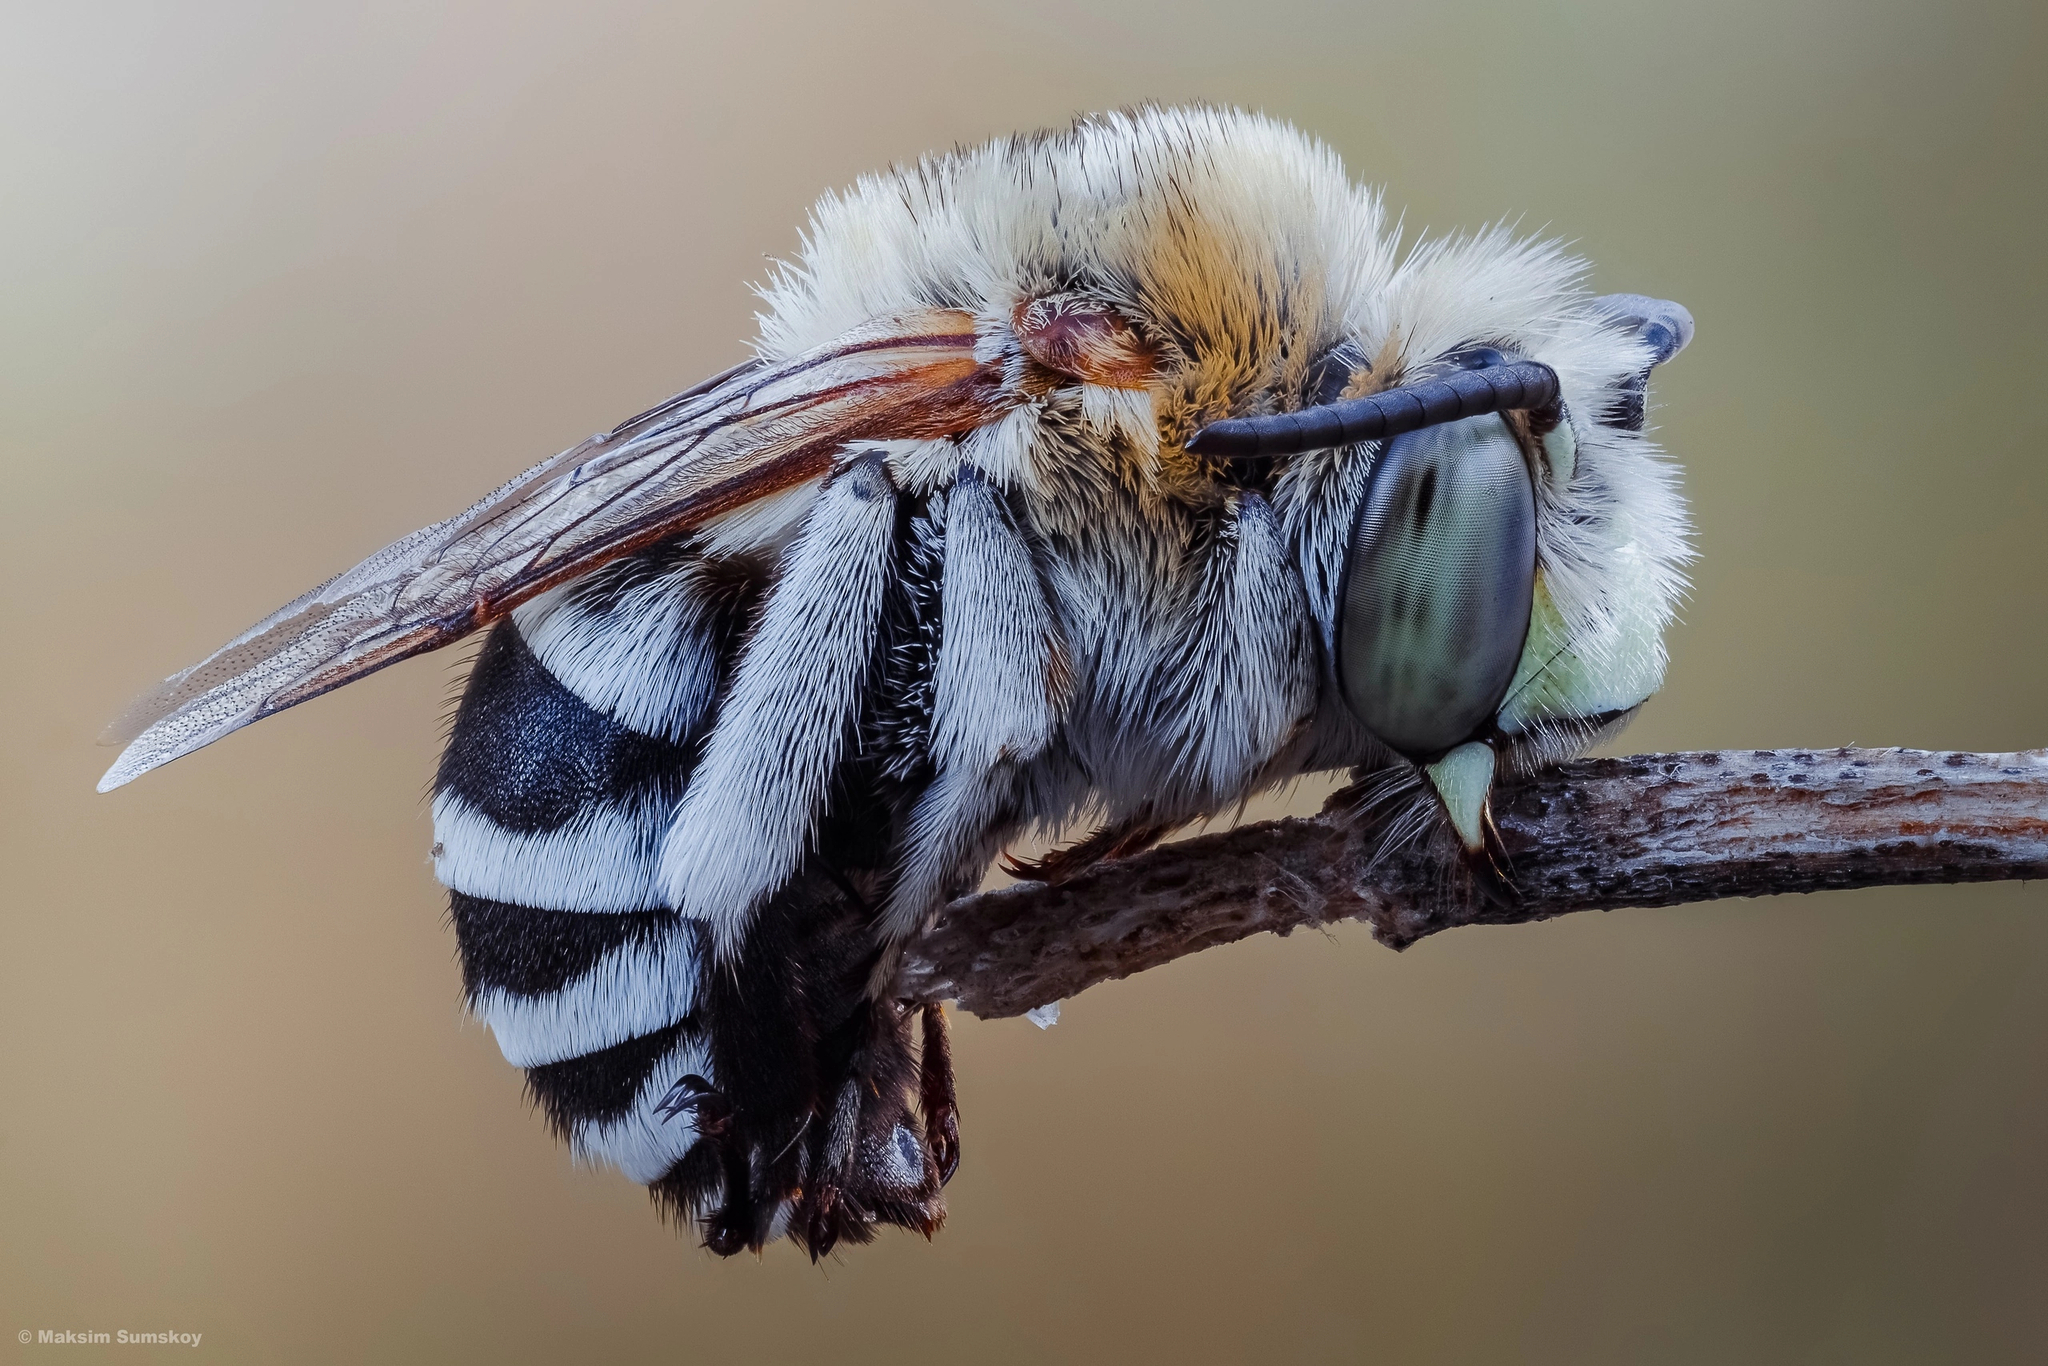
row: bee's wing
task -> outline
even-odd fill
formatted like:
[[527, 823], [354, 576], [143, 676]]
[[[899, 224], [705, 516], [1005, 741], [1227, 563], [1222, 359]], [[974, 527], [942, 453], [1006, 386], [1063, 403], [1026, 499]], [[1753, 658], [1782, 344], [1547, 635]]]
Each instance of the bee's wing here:
[[964, 431], [987, 421], [1003, 407], [1000, 367], [977, 363], [973, 315], [953, 310], [926, 310], [874, 321], [788, 363], [743, 365], [530, 469], [452, 519], [416, 532], [293, 602], [139, 700], [106, 737], [127, 746], [98, 785], [104, 792], [257, 720], [404, 658], [451, 643], [546, 589], [666, 536], [826, 472], [840, 446], [858, 440], [933, 437]]

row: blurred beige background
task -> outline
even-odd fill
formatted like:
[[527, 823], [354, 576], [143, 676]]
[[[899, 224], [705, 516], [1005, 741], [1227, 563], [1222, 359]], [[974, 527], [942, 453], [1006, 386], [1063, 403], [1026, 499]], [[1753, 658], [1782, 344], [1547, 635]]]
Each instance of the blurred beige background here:
[[2047, 743], [2048, 469], [2041, 456], [2048, 8], [2014, 4], [1239, 3], [509, 4], [15, 4], [0, 39], [0, 630], [0, 1345], [31, 1328], [200, 1331], [215, 1361], [763, 1361], [2014, 1362], [2048, 1357], [2048, 888], [1949, 887], [1637, 912], [1443, 936], [1397, 957], [1357, 930], [1241, 944], [1082, 995], [1049, 1033], [1018, 1020], [958, 1028], [968, 1156], [935, 1244], [897, 1236], [814, 1269], [789, 1249], [719, 1264], [655, 1220], [639, 1187], [567, 1161], [483, 1029], [465, 1021], [422, 802], [458, 660], [421, 660], [267, 723], [106, 798], [93, 736], [135, 693], [312, 584], [559, 448], [739, 358], [764, 257], [789, 251], [813, 195], [889, 160], [1143, 98], [1236, 101], [1296, 120], [1329, 140], [1420, 227], [1474, 226], [1505, 215], [1577, 240], [1603, 289], [1667, 293], [1695, 310], [1700, 340], [1657, 384], [1665, 439], [1684, 461], [1704, 552], [1667, 687], [1622, 743], [1636, 749], [1859, 742], [2000, 750]]

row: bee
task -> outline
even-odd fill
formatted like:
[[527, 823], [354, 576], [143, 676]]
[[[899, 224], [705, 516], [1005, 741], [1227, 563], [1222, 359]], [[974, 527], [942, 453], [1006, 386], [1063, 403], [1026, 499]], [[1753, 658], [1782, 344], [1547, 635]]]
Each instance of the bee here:
[[434, 871], [448, 890], [468, 1000], [576, 1153], [616, 1165], [725, 1256], [788, 1235], [816, 1257], [891, 1224], [933, 1233], [961, 1145], [943, 1015], [891, 995], [902, 948], [1026, 830], [1095, 830], [1021, 871], [1048, 880], [1129, 853], [1305, 774], [1342, 769], [1403, 798], [1391, 828], [1499, 880], [1487, 798], [1497, 774], [1556, 764], [1628, 718], [1660, 684], [1689, 541], [1676, 472], [1643, 435], [1647, 376], [1692, 336], [1684, 308], [1636, 295], [1591, 296], [1581, 260], [1503, 229], [1402, 244], [1376, 193], [1351, 181], [1333, 152], [1281, 122], [1225, 109], [1146, 107], [922, 160], [820, 200], [797, 258], [770, 277], [752, 358], [522, 473], [460, 515], [410, 535], [273, 614], [137, 703], [102, 791], [372, 671], [485, 630], [433, 784]]

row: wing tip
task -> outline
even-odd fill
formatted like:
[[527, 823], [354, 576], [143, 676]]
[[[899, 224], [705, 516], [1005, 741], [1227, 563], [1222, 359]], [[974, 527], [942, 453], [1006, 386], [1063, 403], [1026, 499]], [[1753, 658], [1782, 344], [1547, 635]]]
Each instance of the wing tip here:
[[113, 791], [128, 784], [148, 770], [139, 768], [129, 772], [124, 762], [118, 761], [99, 779], [95, 791], [102, 794]]
[[113, 791], [156, 769], [205, 747], [257, 720], [274, 713], [259, 704], [249, 706], [229, 717], [182, 734], [164, 728], [165, 724], [188, 714], [192, 704], [174, 711], [130, 742], [98, 782], [96, 790], [101, 793]]
[[146, 731], [124, 747], [113, 763], [97, 782], [96, 791], [103, 794], [125, 786], [145, 774], [189, 750], [180, 749], [168, 754], [162, 753], [159, 745], [154, 753], [145, 752], [145, 743], [151, 732]]

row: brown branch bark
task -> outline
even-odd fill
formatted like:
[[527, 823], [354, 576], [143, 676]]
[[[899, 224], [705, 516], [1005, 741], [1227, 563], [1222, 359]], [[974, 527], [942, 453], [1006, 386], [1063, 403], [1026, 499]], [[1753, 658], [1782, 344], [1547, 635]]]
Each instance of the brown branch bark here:
[[1256, 934], [1363, 919], [1381, 942], [1398, 949], [1457, 925], [1529, 923], [1573, 912], [1886, 885], [1970, 882], [2048, 876], [2048, 749], [1999, 755], [1847, 749], [1669, 753], [1579, 761], [1496, 789], [1494, 808], [1513, 888], [1482, 895], [1487, 878], [1447, 876], [1443, 857], [1409, 850], [1366, 871], [1378, 834], [1341, 792], [1316, 817], [1267, 822], [1169, 844], [1129, 859], [1101, 864], [1063, 884], [1024, 883], [954, 901], [906, 957], [901, 995], [916, 1001], [952, 999], [983, 1018], [1012, 1016], [1200, 950]]

